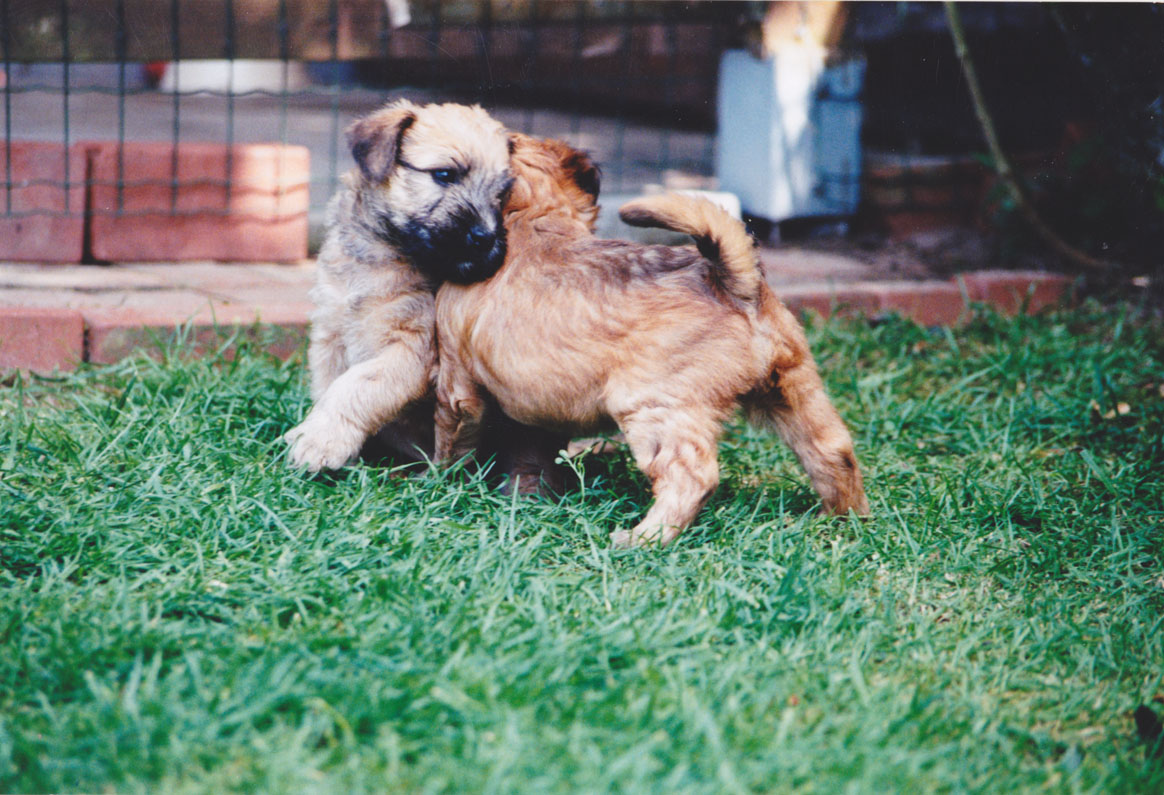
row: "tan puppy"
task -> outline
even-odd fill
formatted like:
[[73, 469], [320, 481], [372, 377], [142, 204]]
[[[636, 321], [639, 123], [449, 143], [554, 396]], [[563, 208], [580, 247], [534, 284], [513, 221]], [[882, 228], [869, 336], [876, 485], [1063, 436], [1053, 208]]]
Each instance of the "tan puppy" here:
[[774, 427], [794, 450], [829, 513], [869, 511], [849, 432], [827, 397], [801, 327], [763, 281], [750, 239], [740, 223], [706, 201], [671, 195], [642, 199], [624, 206], [619, 214], [630, 223], [668, 228], [696, 236], [700, 250], [600, 240], [589, 234], [585, 158], [564, 145], [517, 135], [511, 165], [515, 181], [505, 212], [509, 254], [505, 266], [489, 281], [467, 286], [445, 284], [437, 295], [437, 325], [441, 358], [437, 387], [437, 457], [460, 456], [473, 441], [490, 400], [516, 421], [571, 434], [617, 425], [652, 484], [655, 502], [636, 528], [613, 534], [616, 546], [669, 542], [688, 526], [718, 483], [717, 444], [724, 422], [741, 405], [751, 421]]
[[308, 354], [313, 408], [302, 423], [286, 434], [292, 464], [314, 470], [339, 468], [356, 456], [369, 436], [384, 428], [381, 438], [394, 452], [416, 460], [432, 449], [432, 384], [435, 378], [434, 291], [446, 279], [469, 281], [489, 277], [504, 261], [505, 239], [500, 207], [510, 184], [508, 139], [503, 127], [479, 108], [452, 104], [420, 106], [401, 100], [354, 123], [346, 134], [358, 168], [344, 177], [344, 185], [329, 205], [327, 235], [320, 255]]

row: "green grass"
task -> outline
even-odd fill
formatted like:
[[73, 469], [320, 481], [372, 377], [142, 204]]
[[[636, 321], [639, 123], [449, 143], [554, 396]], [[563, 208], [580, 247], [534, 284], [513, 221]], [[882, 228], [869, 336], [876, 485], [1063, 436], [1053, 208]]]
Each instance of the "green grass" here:
[[831, 393], [856, 436], [875, 517], [862, 523], [818, 517], [806, 479], [777, 440], [734, 426], [722, 444], [723, 484], [690, 532], [667, 550], [612, 552], [607, 534], [641, 517], [650, 495], [626, 455], [583, 460], [584, 487], [557, 502], [506, 498], [463, 472], [427, 471], [411, 477], [361, 464], [329, 479], [289, 473], [278, 438], [306, 408], [301, 360], [280, 363], [245, 347], [236, 358], [137, 360], [63, 377], [19, 382], [0, 392], [0, 791], [341, 792], [1127, 791], [1164, 791], [1164, 758], [1148, 758], [1129, 713], [1164, 692], [1164, 339], [1160, 324], [1090, 306], [1033, 320], [983, 316], [956, 332], [929, 332], [903, 321], [818, 323], [809, 331]]

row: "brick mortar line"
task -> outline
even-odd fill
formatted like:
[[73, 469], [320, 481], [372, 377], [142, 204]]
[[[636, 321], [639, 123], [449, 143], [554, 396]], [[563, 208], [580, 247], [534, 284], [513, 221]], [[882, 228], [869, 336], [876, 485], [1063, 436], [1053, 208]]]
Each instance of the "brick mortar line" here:
[[91, 363], [91, 327], [89, 319], [82, 312], [82, 334], [81, 357], [81, 362], [87, 363]]
[[81, 264], [97, 264], [98, 260], [93, 256], [93, 222], [95, 179], [95, 168], [94, 161], [96, 154], [96, 148], [82, 143], [75, 143], [84, 153], [84, 166], [85, 188], [82, 194], [83, 199], [81, 235]]

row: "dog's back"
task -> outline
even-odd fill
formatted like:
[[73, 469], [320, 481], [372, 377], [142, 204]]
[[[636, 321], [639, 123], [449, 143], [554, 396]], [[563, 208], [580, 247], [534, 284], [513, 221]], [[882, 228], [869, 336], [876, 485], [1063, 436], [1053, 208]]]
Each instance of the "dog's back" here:
[[700, 403], [722, 422], [746, 394], [767, 377], [775, 360], [784, 365], [800, 357], [786, 344], [796, 323], [785, 329], [777, 310], [784, 309], [762, 282], [752, 243], [741, 223], [704, 200], [670, 194], [637, 201], [629, 210], [635, 222], [692, 232], [708, 258], [694, 248], [642, 244], [597, 238], [581, 225], [534, 214], [507, 220], [510, 254], [504, 266], [491, 281], [469, 286], [445, 286], [438, 299], [438, 327], [442, 334], [441, 351], [461, 348], [465, 365], [508, 414], [521, 422], [587, 432], [617, 422], [628, 396], [650, 394], [663, 403]]

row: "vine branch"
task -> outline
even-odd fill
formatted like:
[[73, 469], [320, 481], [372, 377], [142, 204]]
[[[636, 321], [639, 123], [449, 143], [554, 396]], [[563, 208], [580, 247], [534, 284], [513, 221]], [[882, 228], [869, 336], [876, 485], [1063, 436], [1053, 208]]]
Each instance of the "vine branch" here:
[[1026, 222], [1047, 245], [1070, 261], [1086, 269], [1096, 271], [1113, 271], [1122, 269], [1117, 263], [1094, 257], [1066, 242], [1045, 223], [1020, 186], [1012, 166], [1002, 149], [993, 120], [987, 106], [968, 47], [957, 4], [951, 0], [945, 0], [944, 5], [957, 56], [970, 92], [976, 115], [987, 142], [996, 173], [1011, 196]]

